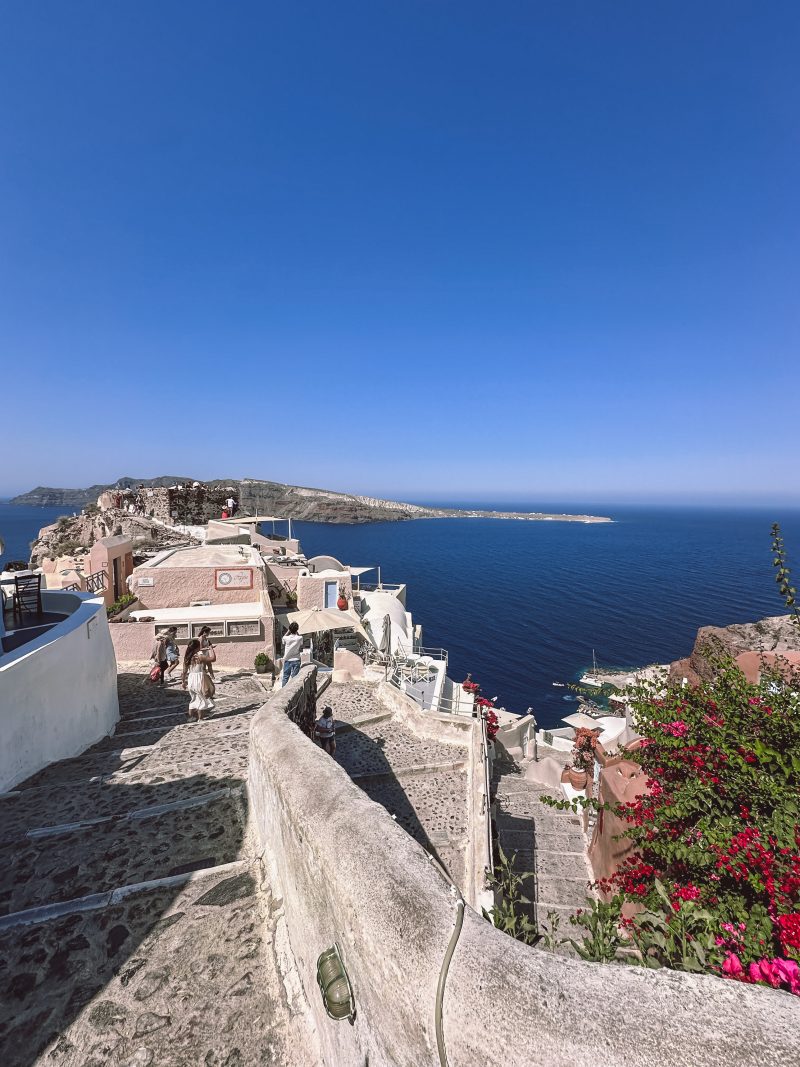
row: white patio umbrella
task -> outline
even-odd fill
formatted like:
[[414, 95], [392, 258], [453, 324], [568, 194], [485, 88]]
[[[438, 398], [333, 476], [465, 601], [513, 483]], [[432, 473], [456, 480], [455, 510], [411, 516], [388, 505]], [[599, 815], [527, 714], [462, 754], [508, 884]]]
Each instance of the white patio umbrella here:
[[285, 617], [288, 623], [297, 622], [300, 634], [305, 635], [328, 630], [334, 630], [351, 628], [368, 640], [368, 636], [359, 618], [349, 611], [344, 611], [316, 607], [287, 613]]
[[595, 719], [582, 712], [576, 712], [562, 718], [562, 721], [575, 728], [602, 729], [602, 724]]

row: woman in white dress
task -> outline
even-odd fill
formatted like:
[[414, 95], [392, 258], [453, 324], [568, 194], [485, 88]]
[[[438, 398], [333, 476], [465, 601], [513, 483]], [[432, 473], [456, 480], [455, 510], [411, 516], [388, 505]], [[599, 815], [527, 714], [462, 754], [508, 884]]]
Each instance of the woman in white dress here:
[[215, 688], [213, 679], [209, 675], [209, 665], [217, 660], [213, 646], [206, 652], [202, 652], [200, 640], [194, 639], [187, 646], [184, 658], [182, 686], [192, 695], [187, 714], [189, 718], [202, 719], [204, 712], [214, 711], [213, 697]]

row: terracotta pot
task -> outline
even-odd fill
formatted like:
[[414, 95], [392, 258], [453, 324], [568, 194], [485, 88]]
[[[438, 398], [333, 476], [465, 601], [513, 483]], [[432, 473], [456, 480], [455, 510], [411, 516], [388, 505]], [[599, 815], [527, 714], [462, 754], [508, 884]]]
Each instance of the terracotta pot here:
[[588, 780], [588, 775], [586, 770], [580, 770], [576, 768], [570, 768], [569, 773], [569, 781], [572, 787], [577, 790], [581, 790], [585, 788]]
[[337, 606], [339, 610], [343, 611], [347, 610], [348, 606], [348, 601], [345, 596], [341, 595], [337, 601]]
[[570, 767], [565, 767], [562, 771], [560, 779], [562, 783], [568, 783], [570, 780]]

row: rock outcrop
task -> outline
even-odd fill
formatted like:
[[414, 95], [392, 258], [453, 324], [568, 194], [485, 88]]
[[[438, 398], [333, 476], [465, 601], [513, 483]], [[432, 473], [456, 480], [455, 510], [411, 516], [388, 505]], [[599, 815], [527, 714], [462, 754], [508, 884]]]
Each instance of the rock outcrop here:
[[108, 491], [144, 488], [191, 487], [196, 484], [209, 494], [210, 510], [190, 521], [203, 522], [219, 515], [219, 500], [230, 492], [239, 500], [241, 514], [259, 514], [299, 520], [341, 524], [353, 524], [426, 518], [481, 518], [569, 521], [590, 523], [612, 521], [606, 517], [534, 512], [506, 512], [425, 507], [420, 505], [257, 479], [220, 479], [199, 483], [190, 478], [163, 477], [152, 479], [123, 478], [113, 485], [97, 485], [82, 489], [57, 489], [41, 487], [11, 499], [12, 504], [63, 506], [73, 509], [91, 504]]
[[[99, 484], [83, 488], [59, 488], [39, 486], [28, 492], [14, 497], [10, 500], [10, 504], [33, 506], [64, 507], [71, 510], [80, 509], [95, 502], [100, 494], [113, 486]], [[113, 488], [124, 489], [136, 488], [137, 486], [154, 487], [161, 487], [188, 481], [191, 485], [191, 479], [168, 476], [163, 476], [153, 479], [138, 479], [124, 477], [115, 482]]]
[[41, 567], [44, 560], [68, 560], [89, 550], [96, 540], [120, 534], [130, 538], [133, 542], [135, 555], [147, 554], [174, 544], [191, 542], [191, 538], [169, 529], [145, 516], [132, 515], [122, 509], [102, 510], [91, 504], [77, 516], [64, 516], [55, 523], [40, 529], [38, 538], [31, 546], [30, 564], [34, 567]]
[[706, 626], [699, 629], [691, 656], [671, 663], [669, 675], [670, 681], [680, 683], [685, 676], [691, 685], [712, 679], [714, 671], [709, 658], [714, 649], [735, 659], [742, 654], [750, 652], [779, 654], [800, 652], [800, 628], [790, 615], [765, 618], [754, 623], [735, 624], [725, 627]]

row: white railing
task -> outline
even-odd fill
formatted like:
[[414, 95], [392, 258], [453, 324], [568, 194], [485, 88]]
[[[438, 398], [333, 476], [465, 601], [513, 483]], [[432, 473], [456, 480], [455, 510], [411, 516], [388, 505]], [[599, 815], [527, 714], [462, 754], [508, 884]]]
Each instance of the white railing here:
[[486, 718], [480, 714], [481, 730], [481, 750], [483, 770], [483, 793], [481, 811], [481, 816], [485, 814], [486, 840], [486, 854], [487, 858], [486, 871], [487, 875], [494, 875], [494, 860], [491, 811], [491, 769], [489, 757], [489, 743], [486, 728]]

